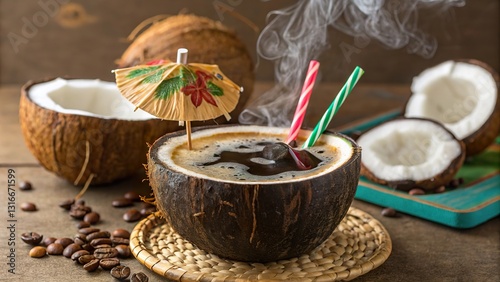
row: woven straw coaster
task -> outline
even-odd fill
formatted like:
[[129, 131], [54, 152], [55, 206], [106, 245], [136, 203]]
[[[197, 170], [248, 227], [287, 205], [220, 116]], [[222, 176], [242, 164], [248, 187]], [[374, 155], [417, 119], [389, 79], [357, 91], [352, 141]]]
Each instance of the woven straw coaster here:
[[310, 253], [296, 258], [267, 263], [254, 263], [234, 261], [218, 257], [199, 249], [175, 233], [165, 220], [153, 214], [138, 223], [131, 235], [130, 246], [135, 257], [144, 265], [158, 274], [175, 281], [204, 281], [208, 282], [229, 281], [310, 281], [330, 281], [351, 280], [381, 265], [390, 255], [392, 248], [392, 242], [386, 229], [376, 220], [368, 214], [358, 209], [351, 207], [346, 216], [329, 238], [323, 243]]

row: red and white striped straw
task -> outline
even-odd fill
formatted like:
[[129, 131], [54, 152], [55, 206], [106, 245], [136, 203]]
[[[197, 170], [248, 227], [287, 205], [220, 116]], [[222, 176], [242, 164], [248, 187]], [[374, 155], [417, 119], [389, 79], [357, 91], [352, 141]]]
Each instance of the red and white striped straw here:
[[308, 104], [312, 91], [316, 78], [319, 68], [320, 62], [313, 60], [311, 60], [309, 66], [303, 87], [292, 122], [291, 126], [286, 142], [288, 144], [292, 141], [296, 139], [303, 122]]

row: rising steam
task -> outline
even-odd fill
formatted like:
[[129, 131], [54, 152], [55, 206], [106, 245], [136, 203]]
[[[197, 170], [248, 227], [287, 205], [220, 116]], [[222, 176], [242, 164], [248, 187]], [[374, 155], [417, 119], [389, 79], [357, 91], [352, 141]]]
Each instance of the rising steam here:
[[375, 40], [388, 47], [394, 49], [406, 47], [409, 53], [417, 54], [425, 58], [429, 58], [433, 56], [437, 47], [436, 39], [418, 29], [417, 23], [418, 17], [418, 9], [422, 7], [433, 7], [445, 10], [451, 7], [465, 5], [465, 0], [300, 0], [293, 6], [272, 12], [268, 15], [268, 19], [272, 18], [260, 35], [257, 44], [257, 51], [260, 57], [275, 62], [275, 74], [276, 86], [262, 95], [239, 116], [239, 122], [245, 124], [258, 124], [272, 126], [288, 126], [291, 121], [291, 115], [296, 104], [308, 64], [311, 59], [316, 59], [329, 44], [327, 36], [328, 28], [332, 27], [344, 33], [355, 37]]

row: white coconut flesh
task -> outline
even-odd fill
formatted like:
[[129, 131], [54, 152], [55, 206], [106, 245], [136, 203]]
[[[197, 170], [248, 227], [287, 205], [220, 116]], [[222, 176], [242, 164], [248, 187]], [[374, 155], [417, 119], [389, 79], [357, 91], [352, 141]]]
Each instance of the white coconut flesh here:
[[361, 136], [356, 142], [362, 147], [362, 164], [377, 178], [388, 181], [400, 181], [409, 180], [418, 181], [430, 179], [441, 173], [450, 167], [451, 162], [462, 153], [460, 144], [453, 135], [438, 124], [432, 121], [416, 119], [401, 119], [387, 122], [372, 129]]
[[405, 117], [418, 117], [432, 119], [441, 123], [459, 139], [464, 139], [478, 130], [488, 119], [494, 111], [498, 96], [496, 84], [492, 74], [482, 67], [472, 64], [461, 62], [447, 61], [425, 71], [418, 76], [414, 78], [411, 88], [412, 94], [407, 104], [405, 112]]
[[135, 120], [142, 120], [155, 119], [156, 117], [146, 112], [139, 109], [135, 110], [135, 106], [122, 96], [115, 83], [98, 80], [80, 79], [73, 79], [67, 80], [59, 78], [50, 81], [34, 84], [29, 90], [28, 94], [31, 100], [41, 107], [62, 113], [95, 117], [106, 119]]

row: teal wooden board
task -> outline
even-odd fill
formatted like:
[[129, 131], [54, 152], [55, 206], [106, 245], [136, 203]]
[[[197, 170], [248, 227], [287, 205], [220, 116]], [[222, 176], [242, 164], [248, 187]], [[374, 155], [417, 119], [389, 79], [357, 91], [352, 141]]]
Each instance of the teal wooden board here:
[[[498, 138], [494, 148], [487, 151], [466, 162], [456, 176], [466, 180], [459, 188], [448, 190], [444, 193], [415, 196], [410, 195], [406, 192], [395, 190], [389, 187], [374, 183], [361, 176], [355, 198], [385, 207], [390, 207], [400, 212], [410, 214], [428, 220], [456, 228], [471, 228], [499, 215], [500, 211], [500, 150], [498, 150], [500, 138]], [[366, 130], [385, 121], [392, 119], [399, 115], [398, 111], [371, 119], [341, 131], [346, 134]]]

